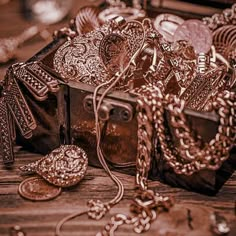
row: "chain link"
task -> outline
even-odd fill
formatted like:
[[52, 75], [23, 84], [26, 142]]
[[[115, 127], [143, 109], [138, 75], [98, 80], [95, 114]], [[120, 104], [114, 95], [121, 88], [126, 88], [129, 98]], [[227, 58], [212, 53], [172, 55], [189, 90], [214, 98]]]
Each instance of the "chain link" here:
[[214, 31], [215, 30], [220, 27], [226, 25], [231, 25], [229, 24], [235, 25], [236, 23], [236, 4], [233, 4], [231, 8], [228, 8], [224, 10], [221, 14], [217, 13], [215, 14], [211, 17], [205, 17], [202, 19], [204, 24], [206, 24], [210, 29]]
[[[179, 154], [178, 156], [174, 155], [167, 143], [163, 132], [164, 128], [164, 123], [160, 124], [157, 128], [158, 137], [163, 136], [160, 140], [161, 148], [165, 158], [174, 169], [177, 174], [185, 174], [190, 175], [202, 169], [207, 169], [214, 170], [219, 169], [221, 165], [229, 156], [230, 150], [235, 144], [235, 140], [236, 128], [235, 129], [236, 119], [235, 113], [236, 105], [235, 101], [236, 97], [234, 92], [224, 91], [218, 95], [212, 105], [212, 109], [219, 114], [220, 122], [217, 133], [213, 139], [209, 143], [205, 143], [202, 145], [192, 137], [185, 115], [183, 113], [183, 102], [175, 97], [167, 96], [167, 105], [171, 115], [170, 125], [174, 128], [174, 132], [180, 143], [180, 147], [176, 148]], [[164, 119], [160, 115], [159, 119]]]
[[[151, 160], [152, 153], [156, 147], [157, 139], [154, 132], [154, 120], [157, 106], [153, 106], [153, 104], [156, 105], [156, 101], [159, 102], [157, 98], [157, 90], [161, 96], [161, 93], [159, 88], [152, 85], [150, 86], [143, 86], [139, 91], [140, 95], [137, 101], [137, 106], [138, 134], [137, 132], [138, 140], [138, 145], [136, 165], [137, 172], [136, 173], [136, 183], [139, 188], [139, 190], [133, 200], [133, 202], [130, 207], [130, 209], [134, 216], [127, 216], [123, 214], [118, 214], [112, 217], [110, 222], [105, 226], [103, 231], [97, 234], [97, 236], [112, 236], [119, 226], [126, 224], [129, 225], [133, 225], [133, 230], [137, 233], [141, 233], [149, 230], [152, 222], [156, 219], [158, 213], [169, 210], [169, 209], [173, 204], [173, 200], [168, 197], [164, 197], [152, 191], [147, 189], [148, 187], [147, 178], [148, 180], [148, 173], [150, 168]], [[159, 106], [163, 105], [160, 102]]]
[[[175, 96], [168, 94], [164, 98], [159, 88], [156, 91], [156, 101], [152, 104], [154, 112], [154, 124], [158, 139], [160, 143], [161, 150], [167, 162], [174, 170], [178, 174], [183, 174], [190, 175], [202, 169], [207, 169], [214, 170], [218, 169], [221, 165], [229, 156], [230, 149], [235, 145], [236, 127], [235, 129], [236, 119], [235, 113], [236, 105], [236, 98], [235, 93], [226, 90], [218, 94], [212, 105], [212, 109], [218, 113], [220, 122], [217, 133], [213, 139], [208, 143], [202, 144], [202, 140], [198, 139], [194, 137], [183, 112], [184, 106], [184, 102]], [[173, 127], [174, 133], [179, 143], [179, 148], [173, 142], [166, 133], [164, 105], [165, 105], [170, 113], [170, 126]], [[175, 150], [172, 149], [174, 145]], [[177, 150], [178, 155], [175, 154]]]
[[[151, 224], [156, 218], [158, 213], [168, 209], [174, 204], [171, 198], [161, 196], [147, 189], [148, 185], [147, 180], [150, 167], [152, 152], [158, 142], [160, 143], [161, 150], [166, 160], [176, 173], [190, 175], [202, 169], [218, 169], [222, 163], [229, 157], [229, 152], [233, 145], [235, 145], [236, 131], [235, 125], [236, 121], [235, 108], [236, 110], [236, 97], [234, 92], [224, 91], [218, 95], [212, 105], [212, 109], [218, 113], [220, 118], [220, 122], [216, 136], [210, 142], [203, 145], [200, 137], [193, 135], [183, 111], [185, 102], [173, 95], [169, 95], [163, 96], [163, 92], [160, 88], [153, 85], [142, 86], [139, 91], [140, 95], [137, 101], [138, 138], [137, 163], [137, 169], [136, 180], [139, 190], [132, 203], [130, 209], [134, 216], [127, 216], [123, 214], [118, 214], [112, 217], [110, 222], [105, 226], [103, 231], [97, 234], [97, 236], [112, 236], [119, 226], [126, 224], [131, 225], [136, 233], [141, 233], [149, 230]], [[172, 139], [167, 134], [165, 124], [165, 107], [170, 113], [170, 125], [174, 130], [174, 134], [179, 141], [179, 148], [174, 144]]]
[[157, 218], [157, 213], [160, 213], [164, 211], [168, 211], [173, 204], [173, 200], [167, 197], [163, 197], [156, 193], [151, 190], [140, 190], [135, 197], [130, 207], [130, 211], [135, 215], [133, 216], [127, 216], [123, 214], [117, 214], [111, 218], [111, 221], [105, 226], [103, 231], [98, 233], [96, 236], [113, 236], [116, 230], [121, 226], [125, 224], [128, 225], [132, 225], [134, 232], [139, 233], [139, 234], [145, 232], [149, 230], [153, 221]]

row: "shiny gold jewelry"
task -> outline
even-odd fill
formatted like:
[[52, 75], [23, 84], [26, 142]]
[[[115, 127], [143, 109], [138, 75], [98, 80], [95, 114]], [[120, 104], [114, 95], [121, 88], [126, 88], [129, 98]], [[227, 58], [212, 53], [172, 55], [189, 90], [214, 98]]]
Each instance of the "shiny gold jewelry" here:
[[[133, 21], [126, 23], [122, 17], [118, 17], [100, 28], [85, 35], [76, 37], [70, 41], [68, 41], [59, 48], [55, 54], [53, 62], [56, 70], [62, 77], [68, 80], [74, 80], [96, 86], [110, 79], [116, 73], [120, 70], [122, 70], [138, 48], [139, 48], [144, 36], [143, 28], [141, 23]], [[119, 64], [114, 60], [120, 56], [122, 56], [125, 60], [119, 60]]]
[[[65, 222], [75, 217], [83, 214], [87, 214], [91, 218], [97, 220], [101, 219], [110, 209], [112, 207], [116, 204], [120, 202], [123, 197], [124, 191], [124, 187], [122, 183], [110, 170], [105, 160], [101, 147], [101, 129], [100, 125], [104, 125], [99, 119], [98, 112], [100, 108], [102, 102], [104, 98], [116, 85], [120, 81], [130, 68], [132, 63], [134, 63], [136, 57], [142, 50], [147, 34], [144, 24], [149, 23], [147, 22], [140, 23], [134, 22], [130, 22], [131, 26], [140, 25], [143, 31], [143, 37], [139, 47], [138, 48], [134, 47], [135, 52], [125, 67], [121, 72], [116, 74], [112, 79], [111, 83], [105, 82], [96, 87], [94, 92], [93, 99], [93, 105], [95, 117], [95, 123], [97, 146], [97, 153], [98, 159], [100, 163], [109, 176], [118, 187], [118, 191], [116, 195], [113, 199], [109, 201], [104, 203], [98, 200], [92, 200], [88, 201], [88, 205], [89, 209], [86, 211], [73, 214], [63, 219], [57, 224], [56, 231], [56, 235], [61, 235], [61, 228]], [[126, 33], [130, 38], [132, 35], [132, 28], [130, 29], [127, 25], [124, 28]], [[99, 99], [97, 104], [97, 97], [99, 89], [105, 87], [104, 91]], [[109, 86], [106, 88], [107, 84]], [[149, 31], [149, 29], [146, 30]]]
[[[159, 143], [164, 157], [167, 162], [177, 174], [181, 174], [190, 175], [202, 169], [218, 169], [223, 162], [228, 158], [230, 149], [234, 146], [236, 137], [235, 122], [235, 111], [236, 107], [234, 103], [236, 95], [227, 91], [218, 95], [212, 107], [217, 110], [220, 117], [220, 125], [217, 133], [215, 137], [209, 144], [199, 147], [199, 142], [192, 137], [190, 129], [186, 123], [186, 119], [183, 113], [184, 102], [172, 95], [163, 96], [163, 91], [159, 88], [152, 85], [148, 86], [142, 86], [139, 91], [139, 97], [137, 103], [138, 134], [137, 171], [136, 178], [136, 182], [140, 190], [140, 192], [135, 199], [134, 204], [131, 205], [131, 211], [135, 212], [132, 217], [121, 214], [117, 214], [111, 218], [111, 222], [107, 224], [102, 232], [97, 235], [102, 236], [109, 235], [118, 229], [118, 227], [124, 224], [133, 225], [135, 233], [142, 233], [149, 229], [152, 222], [156, 217], [157, 213], [164, 210], [168, 210], [173, 204], [171, 199], [158, 196], [153, 191], [147, 190], [147, 181], [151, 155], [156, 151], [152, 149]], [[164, 109], [166, 105], [171, 114], [170, 121], [180, 145], [174, 150], [169, 148], [171, 140], [166, 132], [164, 118], [165, 114]]]
[[160, 38], [159, 45], [154, 46], [153, 60], [152, 63], [147, 71], [144, 75], [145, 81], [154, 85], [160, 84], [161, 83], [164, 88], [165, 94], [172, 93], [172, 94], [181, 95], [185, 89], [189, 86], [196, 75], [197, 70], [196, 59], [196, 55], [194, 51], [192, 46], [185, 41], [179, 41], [175, 43], [171, 43], [163, 42]]
[[155, 221], [159, 213], [169, 210], [173, 205], [172, 200], [167, 197], [163, 197], [156, 193], [151, 190], [147, 190], [145, 191], [141, 191], [137, 193], [133, 200], [133, 202], [130, 206], [130, 210], [133, 216], [127, 216], [120, 213], [115, 215], [111, 217], [111, 221], [105, 225], [104, 229], [95, 236], [107, 236], [114, 235], [114, 232], [118, 230], [122, 225], [132, 225], [134, 232], [140, 234], [145, 232], [149, 230], [153, 221]]
[[180, 146], [176, 148], [178, 155], [175, 155], [169, 147], [165, 133], [164, 120], [163, 116], [164, 112], [163, 108], [159, 107], [157, 114], [157, 134], [159, 138], [162, 152], [169, 165], [174, 169], [177, 174], [185, 174], [190, 175], [193, 173], [202, 169], [210, 169], [214, 170], [218, 169], [221, 165], [229, 156], [230, 150], [235, 144], [235, 132], [236, 134], [235, 125], [235, 111], [236, 107], [234, 103], [235, 99], [235, 94], [228, 91], [224, 91], [218, 94], [213, 102], [212, 107], [220, 116], [220, 124], [218, 128], [218, 132], [210, 142], [201, 146], [191, 135], [190, 129], [187, 124], [186, 119], [182, 111], [184, 107], [184, 102], [170, 95], [167, 95], [167, 105], [172, 117], [170, 121], [171, 127], [173, 127], [176, 136], [179, 141]]
[[227, 70], [226, 66], [223, 65], [209, 70], [205, 73], [203, 74], [199, 74], [192, 80], [190, 84], [184, 91], [180, 96], [180, 98], [186, 102], [186, 107], [191, 108], [189, 109], [197, 110], [201, 111], [205, 109], [207, 103], [210, 98], [218, 93], [218, 91], [224, 90], [226, 86], [227, 88], [228, 78], [224, 75], [226, 75]]
[[25, 174], [30, 174], [35, 172], [43, 178], [48, 182], [56, 186], [65, 187], [69, 187], [75, 185], [82, 180], [85, 175], [87, 168], [88, 164], [88, 160], [87, 155], [84, 150], [74, 145], [63, 145], [58, 148], [54, 150], [43, 158], [33, 163], [28, 164], [19, 168]]
[[[151, 86], [151, 88], [144, 86], [140, 92], [144, 91], [146, 96], [144, 98], [147, 103], [148, 94], [152, 91], [154, 98], [152, 99], [149, 98], [150, 102], [147, 106], [150, 110], [145, 111], [145, 115], [139, 114], [141, 118], [139, 122], [141, 124], [150, 123], [151, 117], [153, 117], [154, 128], [149, 124], [148, 132], [142, 134], [146, 141], [141, 143], [146, 147], [141, 149], [140, 153], [150, 152], [150, 140], [149, 142], [151, 132], [157, 132], [154, 141], [160, 143], [162, 152], [164, 157], [168, 163], [174, 170], [178, 174], [185, 174], [190, 175], [193, 173], [202, 169], [218, 169], [223, 162], [229, 157], [229, 153], [232, 147], [235, 145], [236, 133], [235, 119], [236, 117], [235, 112], [236, 106], [234, 101], [236, 96], [235, 93], [226, 90], [218, 94], [212, 104], [212, 109], [217, 112], [220, 117], [220, 124], [218, 128], [218, 132], [210, 142], [205, 144], [200, 144], [192, 137], [190, 128], [188, 127], [185, 115], [182, 113], [185, 106], [185, 102], [172, 95], [163, 96], [163, 91], [156, 87]], [[169, 145], [171, 141], [167, 136], [164, 120], [164, 105], [170, 111], [170, 126], [174, 128], [174, 133], [179, 143], [174, 145], [176, 150], [172, 150]], [[140, 163], [141, 168], [148, 167], [148, 164]], [[146, 178], [142, 178], [137, 182], [145, 182]], [[145, 186], [145, 184], [141, 184], [141, 186]], [[144, 157], [143, 162], [146, 160]]]
[[13, 139], [14, 141], [16, 136], [15, 129], [15, 124], [16, 124], [21, 134], [24, 138], [28, 138], [32, 137], [32, 132], [36, 127], [36, 122], [30, 109], [19, 87], [16, 79], [14, 75], [14, 70], [15, 66], [14, 65], [8, 69], [5, 78], [1, 83], [1, 88], [2, 88], [0, 100], [0, 140], [1, 146], [0, 157], [2, 157], [4, 164], [8, 165], [14, 163], [13, 146]]
[[157, 143], [158, 138], [155, 132], [155, 128], [153, 125], [155, 118], [154, 114], [156, 110], [154, 105], [156, 102], [158, 88], [152, 85], [148, 86], [142, 86], [139, 91], [139, 96], [137, 102], [137, 111], [138, 131], [137, 135], [138, 141], [136, 163], [137, 172], [136, 173], [136, 183], [139, 190], [135, 196], [129, 210], [133, 213], [133, 216], [127, 216], [123, 214], [118, 214], [112, 217], [110, 222], [104, 227], [103, 231], [97, 234], [99, 236], [105, 236], [110, 235], [118, 229], [122, 225], [126, 224], [133, 225], [133, 230], [137, 233], [141, 233], [145, 232], [149, 230], [153, 221], [157, 218], [157, 214], [162, 212], [167, 211], [171, 208], [173, 204], [173, 200], [170, 198], [161, 196], [153, 191], [148, 189], [148, 184], [147, 184], [149, 169], [150, 171], [151, 158], [155, 150]]
[[206, 71], [210, 64], [210, 59], [208, 55], [204, 53], [199, 53], [197, 59], [197, 73], [202, 74], [206, 73]]

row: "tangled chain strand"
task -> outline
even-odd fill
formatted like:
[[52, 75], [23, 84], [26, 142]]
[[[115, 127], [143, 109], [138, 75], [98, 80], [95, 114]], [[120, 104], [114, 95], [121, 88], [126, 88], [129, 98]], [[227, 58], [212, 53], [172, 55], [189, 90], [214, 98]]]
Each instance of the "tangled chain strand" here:
[[130, 211], [135, 215], [133, 216], [127, 216], [123, 214], [117, 214], [111, 218], [111, 220], [97, 236], [113, 236], [118, 227], [124, 224], [133, 225], [134, 232], [141, 233], [149, 230], [153, 221], [157, 218], [157, 213], [164, 211], [168, 211], [173, 204], [172, 198], [160, 196], [159, 194], [147, 189], [148, 185], [147, 180], [150, 167], [152, 149], [156, 147], [153, 145], [153, 141], [156, 137], [152, 135], [154, 135], [153, 128], [153, 124], [154, 116], [157, 107], [152, 105], [154, 104], [157, 98], [156, 92], [158, 88], [151, 86], [143, 86], [140, 91], [141, 95], [138, 99], [137, 103], [137, 107], [138, 133], [137, 132], [138, 140], [138, 145], [136, 165], [137, 171], [136, 178], [136, 182], [139, 189], [130, 207]]
[[164, 99], [162, 95], [158, 95], [159, 101], [166, 105], [171, 115], [170, 123], [174, 130], [175, 135], [179, 140], [181, 145], [178, 149], [179, 156], [174, 155], [172, 150], [170, 149], [166, 139], [164, 123], [164, 109], [163, 105], [159, 106], [156, 113], [155, 126], [164, 157], [177, 174], [183, 174], [190, 175], [202, 169], [209, 169], [214, 170], [218, 169], [221, 165], [229, 156], [230, 149], [235, 145], [236, 123], [236, 115], [235, 111], [236, 107], [236, 98], [235, 93], [231, 92], [225, 90], [217, 96], [215, 101], [213, 102], [212, 107], [219, 115], [220, 118], [220, 122], [217, 133], [213, 139], [202, 147], [196, 142], [192, 136], [185, 116], [183, 113], [184, 103], [179, 99], [171, 95], [167, 95]]
[[[155, 142], [159, 141], [164, 157], [177, 174], [183, 174], [190, 175], [202, 169], [218, 169], [222, 163], [229, 157], [229, 151], [235, 143], [236, 133], [236, 115], [235, 111], [236, 107], [236, 97], [234, 92], [224, 91], [218, 95], [212, 105], [212, 109], [216, 111], [219, 115], [220, 124], [218, 128], [218, 132], [214, 138], [202, 148], [198, 141], [193, 137], [185, 116], [183, 112], [184, 106], [184, 101], [173, 95], [168, 95], [164, 96], [160, 88], [152, 85], [144, 86], [139, 90], [140, 94], [137, 102], [138, 138], [137, 171], [136, 180], [139, 190], [135, 197], [130, 209], [134, 216], [127, 216], [123, 214], [118, 214], [112, 217], [111, 220], [97, 236], [112, 236], [119, 226], [124, 224], [133, 225], [135, 233], [141, 233], [149, 230], [151, 224], [156, 218], [158, 213], [169, 209], [173, 204], [172, 199], [167, 197], [163, 197], [151, 190], [147, 190], [147, 181], [152, 151]], [[167, 139], [165, 123], [165, 107], [170, 113], [170, 124], [174, 129], [174, 133], [180, 142], [180, 146], [177, 150], [179, 155], [174, 154], [174, 151], [171, 149]]]

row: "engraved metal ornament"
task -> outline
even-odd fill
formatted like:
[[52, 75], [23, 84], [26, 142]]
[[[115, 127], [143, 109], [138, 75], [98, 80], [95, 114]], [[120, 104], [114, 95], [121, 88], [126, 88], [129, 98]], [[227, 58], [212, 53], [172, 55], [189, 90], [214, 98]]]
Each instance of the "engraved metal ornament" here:
[[40, 160], [21, 167], [19, 168], [22, 172], [27, 174], [36, 172], [38, 174], [51, 184], [62, 187], [68, 187], [76, 185], [85, 175], [87, 168], [88, 164], [88, 160], [87, 155], [84, 150], [74, 145], [62, 145]]
[[[124, 25], [125, 20], [119, 16], [119, 19], [109, 22], [98, 29], [84, 35], [76, 37], [70, 41], [65, 42], [56, 52], [54, 58], [54, 68], [64, 79], [78, 81], [95, 86], [96, 86], [106, 81], [118, 71], [109, 69], [115, 58], [125, 51], [127, 59], [129, 60], [140, 46], [143, 38], [143, 30], [141, 24], [134, 22], [129, 22]], [[113, 51], [108, 52], [111, 48]], [[122, 50], [124, 46], [126, 50]]]
[[55, 54], [53, 63], [56, 71], [64, 78], [70, 80], [74, 80], [79, 81], [93, 85], [96, 85], [102, 82], [106, 79], [106, 70], [99, 56], [99, 46], [102, 40], [107, 33], [107, 27], [103, 26], [99, 31], [97, 30], [93, 31], [83, 36], [76, 37], [71, 41], [66, 42], [59, 48]]
[[53, 199], [60, 195], [61, 191], [61, 187], [57, 187], [50, 184], [43, 180], [42, 178], [38, 177], [30, 177], [21, 182], [20, 186], [19, 184], [18, 192], [20, 195], [26, 199], [34, 201], [44, 201]]
[[13, 71], [14, 75], [18, 80], [22, 81], [27, 88], [31, 93], [38, 101], [42, 101], [46, 99], [48, 95], [49, 92], [56, 92], [60, 89], [59, 88], [58, 80], [43, 68], [43, 64], [36, 62], [25, 63], [15, 65]]
[[14, 162], [13, 148], [13, 144], [12, 140], [14, 140], [14, 138], [12, 134], [14, 131], [12, 121], [12, 116], [8, 111], [7, 104], [4, 97], [1, 97], [0, 100], [0, 145], [1, 143], [0, 157], [3, 160], [4, 164], [10, 164]]

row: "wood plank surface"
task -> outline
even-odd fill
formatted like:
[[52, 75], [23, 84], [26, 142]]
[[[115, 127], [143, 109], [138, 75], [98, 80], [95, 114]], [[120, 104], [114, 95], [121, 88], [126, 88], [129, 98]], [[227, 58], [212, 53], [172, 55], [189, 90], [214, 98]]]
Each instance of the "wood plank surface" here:
[[[100, 199], [104, 201], [110, 200], [112, 196], [116, 194], [116, 188], [113, 183], [101, 169], [89, 167], [85, 178], [80, 184], [72, 188], [64, 190], [60, 196], [53, 200], [42, 202], [33, 202], [22, 198], [17, 193], [19, 184], [27, 176], [21, 176], [18, 167], [32, 161], [40, 158], [40, 155], [30, 153], [21, 149], [17, 152], [16, 161], [12, 170], [6, 170], [2, 164], [0, 170], [0, 235], [8, 235], [8, 231], [11, 226], [20, 225], [28, 235], [53, 236], [56, 223], [65, 216], [72, 213], [86, 210], [86, 203], [88, 199]], [[187, 191], [177, 188], [173, 188], [155, 181], [150, 181], [149, 186], [156, 191], [167, 196], [171, 196], [175, 198], [175, 205], [169, 212], [160, 214], [157, 219], [153, 224], [150, 231], [143, 235], [213, 235], [210, 230], [210, 222], [209, 218], [211, 213], [216, 212], [222, 215], [228, 220], [231, 231], [230, 235], [235, 235], [236, 231], [235, 201], [236, 191], [236, 175], [234, 174], [226, 183], [216, 196], [207, 196]], [[79, 217], [65, 225], [64, 229], [65, 235], [95, 235], [109, 220], [112, 215], [116, 213], [122, 213], [129, 214], [129, 205], [135, 192], [134, 185], [134, 177], [119, 173], [115, 173], [122, 181], [125, 187], [125, 193], [124, 198], [121, 203], [114, 207], [102, 220], [98, 221], [91, 220], [85, 215]], [[117, 235], [135, 235], [130, 226], [125, 226], [120, 228]], [[191, 212], [193, 229], [189, 228], [187, 217], [188, 208]]]
[[[16, 160], [12, 169], [6, 169], [0, 161], [0, 236], [8, 236], [10, 227], [17, 225], [21, 226], [28, 236], [50, 236], [54, 235], [55, 227], [56, 223], [65, 216], [71, 213], [80, 212], [87, 209], [86, 204], [87, 200], [92, 199], [109, 200], [116, 194], [116, 187], [103, 170], [89, 167], [85, 178], [80, 184], [72, 188], [64, 190], [60, 196], [53, 200], [42, 202], [34, 202], [26, 200], [19, 196], [18, 191], [18, 186], [25, 177], [20, 175], [18, 167], [40, 158], [40, 155], [27, 152], [16, 146]], [[229, 236], [236, 236], [236, 174], [234, 173], [221, 189], [217, 195], [213, 196], [208, 196], [165, 185], [156, 181], [150, 181], [149, 186], [156, 191], [167, 196], [171, 196], [175, 198], [175, 206], [168, 212], [160, 214], [151, 227], [150, 231], [142, 235], [157, 236], [182, 236], [186, 235], [195, 236], [206, 236], [214, 235], [210, 229], [210, 215], [214, 212], [221, 214], [226, 218], [231, 229]], [[63, 229], [64, 235], [73, 236], [87, 236], [94, 235], [103, 228], [103, 227], [115, 213], [122, 213], [129, 214], [129, 205], [135, 192], [134, 183], [134, 177], [119, 173], [115, 173], [122, 181], [125, 187], [124, 199], [109, 212], [104, 218], [99, 221], [90, 220], [86, 215], [77, 218], [67, 223]], [[19, 1], [13, 0], [8, 4], [0, 7], [0, 37], [6, 37], [14, 35], [20, 32], [28, 26], [33, 24], [24, 20], [21, 16], [19, 10]], [[38, 37], [37, 37], [25, 44], [22, 48], [18, 50], [18, 61], [24, 61], [41, 49], [46, 43]], [[130, 226], [122, 226], [116, 235], [121, 236], [131, 235], [136, 235]], [[49, 27], [50, 32], [67, 24], [66, 19], [62, 22]], [[5, 72], [10, 63], [0, 67], [0, 77], [3, 78]], [[84, 1], [75, 1], [75, 6], [71, 14], [73, 15], [78, 7], [84, 4]], [[192, 220], [189, 224], [187, 215], [190, 212]]]

